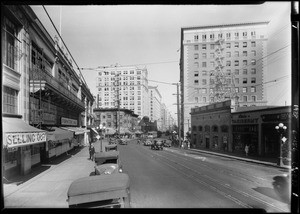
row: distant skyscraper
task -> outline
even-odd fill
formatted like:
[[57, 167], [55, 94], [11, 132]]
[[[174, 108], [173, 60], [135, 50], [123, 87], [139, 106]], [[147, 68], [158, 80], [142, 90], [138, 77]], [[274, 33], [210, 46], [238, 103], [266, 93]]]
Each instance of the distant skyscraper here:
[[132, 66], [113, 66], [105, 68], [98, 68], [97, 83], [98, 92], [97, 95], [97, 108], [118, 108], [118, 106], [123, 109], [123, 108], [131, 110], [142, 118], [144, 116], [149, 116], [148, 84], [148, 72], [146, 68], [142, 69]]
[[235, 106], [245, 106], [264, 105], [267, 103], [266, 92], [264, 82], [264, 77], [267, 68], [266, 66], [267, 60], [266, 56], [267, 50], [267, 28], [268, 22], [257, 22], [253, 23], [248, 23], [208, 26], [190, 27], [181, 28], [181, 46], [180, 69], [181, 95], [181, 124], [185, 136], [189, 125], [191, 108], [198, 106], [202, 106], [230, 99], [235, 102]]
[[162, 97], [160, 93], [157, 88], [157, 86], [149, 86], [149, 98], [150, 114], [149, 118], [151, 122], [157, 121], [157, 127], [160, 131], [162, 125], [161, 110], [161, 101]]

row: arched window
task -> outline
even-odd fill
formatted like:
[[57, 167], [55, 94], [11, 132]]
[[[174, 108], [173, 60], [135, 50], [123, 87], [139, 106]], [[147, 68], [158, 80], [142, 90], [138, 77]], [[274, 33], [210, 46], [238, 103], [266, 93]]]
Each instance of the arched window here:
[[212, 132], [218, 132], [218, 126], [217, 125], [213, 125], [212, 128]]
[[198, 131], [202, 131], [203, 129], [203, 127], [202, 126], [198, 126]]

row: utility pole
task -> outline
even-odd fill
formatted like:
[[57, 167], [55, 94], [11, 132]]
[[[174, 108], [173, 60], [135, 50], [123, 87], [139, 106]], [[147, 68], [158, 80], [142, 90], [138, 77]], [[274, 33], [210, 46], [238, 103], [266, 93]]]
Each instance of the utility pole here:
[[179, 91], [179, 84], [181, 83], [176, 83], [176, 84], [174, 83], [173, 85], [177, 85], [177, 95], [176, 93], [177, 97], [177, 112], [178, 128], [178, 133], [179, 143], [180, 149], [182, 145], [181, 144], [181, 130], [180, 115], [180, 106]]

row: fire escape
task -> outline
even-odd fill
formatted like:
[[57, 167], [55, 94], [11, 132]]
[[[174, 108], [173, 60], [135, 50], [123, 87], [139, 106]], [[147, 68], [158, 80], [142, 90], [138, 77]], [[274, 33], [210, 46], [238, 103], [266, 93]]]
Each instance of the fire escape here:
[[225, 68], [223, 60], [224, 60], [224, 39], [218, 39], [215, 44], [216, 44], [215, 55], [215, 60], [217, 64], [215, 68], [215, 71], [210, 73], [210, 89], [209, 94], [210, 98], [209, 102], [212, 103], [218, 102], [222, 102], [229, 99], [236, 101], [236, 94], [234, 80], [234, 73], [225, 71], [224, 67]]

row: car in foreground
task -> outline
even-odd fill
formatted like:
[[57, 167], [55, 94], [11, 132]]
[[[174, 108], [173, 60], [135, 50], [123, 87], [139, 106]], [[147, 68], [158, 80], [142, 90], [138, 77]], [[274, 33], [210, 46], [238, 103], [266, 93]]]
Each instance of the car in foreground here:
[[130, 208], [130, 182], [128, 174], [124, 173], [115, 173], [110, 175], [102, 176], [91, 176], [80, 178], [76, 180], [71, 183], [67, 192], [67, 200], [69, 208]]

